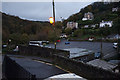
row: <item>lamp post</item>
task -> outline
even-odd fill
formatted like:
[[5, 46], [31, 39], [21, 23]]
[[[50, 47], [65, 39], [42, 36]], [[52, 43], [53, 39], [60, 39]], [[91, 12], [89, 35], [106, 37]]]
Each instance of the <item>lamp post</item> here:
[[101, 51], [100, 49], [101, 56], [101, 60], [103, 56], [102, 47], [103, 49], [102, 38], [102, 33], [101, 36], [101, 47], [100, 45]]
[[[55, 38], [56, 38], [56, 34], [55, 29], [55, 11], [54, 4], [54, 0], [52, 1], [53, 9], [53, 17], [50, 17], [49, 20], [52, 25], [53, 25], [53, 29], [55, 34]], [[56, 39], [55, 40], [54, 43], [55, 47], [54, 47], [56, 50]]]
[[8, 42], [8, 51], [10, 51], [10, 49], [11, 39], [9, 39]]

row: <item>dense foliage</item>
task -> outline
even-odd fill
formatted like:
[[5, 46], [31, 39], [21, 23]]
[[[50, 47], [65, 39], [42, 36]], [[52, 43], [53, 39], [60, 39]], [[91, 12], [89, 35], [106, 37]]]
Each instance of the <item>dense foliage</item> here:
[[57, 38], [60, 34], [61, 32], [60, 28], [61, 30], [61, 22], [56, 22], [55, 26], [54, 27], [56, 27], [56, 36], [55, 35], [55, 31], [54, 33], [53, 26], [48, 22], [32, 21], [20, 19], [19, 17], [15, 16], [8, 15], [4, 13], [2, 13], [2, 39], [3, 43], [8, 43], [8, 40], [11, 39], [11, 43], [14, 44], [29, 44], [27, 43], [31, 40], [47, 40], [54, 41], [54, 38], [57, 36]]
[[[56, 37], [59, 37], [59, 34], [60, 36], [62, 29], [67, 35], [72, 34], [72, 36], [76, 37], [80, 37], [86, 35], [91, 35], [100, 36], [102, 33], [104, 37], [111, 34], [118, 33], [120, 34], [120, 2], [114, 2], [107, 4], [105, 4], [101, 2], [96, 2], [94, 3], [93, 3], [80, 10], [81, 11], [77, 13], [70, 16], [68, 19], [63, 21], [63, 25], [61, 22], [56, 22], [55, 26], [53, 26], [48, 22], [32, 21], [20, 19], [20, 18], [16, 16], [12, 16], [4, 13], [2, 13], [2, 42], [4, 43], [8, 43], [8, 40], [11, 39], [11, 43], [14, 44], [29, 44], [27, 43], [31, 40], [45, 40], [54, 41]], [[107, 28], [100, 28], [102, 29], [97, 28], [93, 29], [94, 28], [85, 29], [81, 28], [85, 25], [88, 25], [97, 24], [103, 20], [106, 21], [113, 21], [113, 27], [111, 28], [105, 27]], [[66, 26], [67, 22], [71, 21], [78, 22], [79, 24], [79, 29], [74, 31], [74, 33], [72, 33], [73, 31], [74, 30], [68, 29], [63, 30], [62, 27], [63, 26], [67, 27]], [[94, 19], [90, 21], [82, 21], [82, 19], [84, 15], [84, 13], [88, 13], [86, 12], [92, 12], [94, 16]], [[117, 7], [119, 8], [117, 12], [112, 12], [112, 8], [116, 8]], [[54, 28], [55, 27], [56, 29], [54, 33]]]

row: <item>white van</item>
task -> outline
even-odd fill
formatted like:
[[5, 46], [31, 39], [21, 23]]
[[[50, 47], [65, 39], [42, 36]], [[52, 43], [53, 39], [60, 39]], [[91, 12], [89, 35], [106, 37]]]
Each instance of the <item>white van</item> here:
[[42, 45], [42, 41], [29, 41], [29, 45], [37, 46], [41, 46]]

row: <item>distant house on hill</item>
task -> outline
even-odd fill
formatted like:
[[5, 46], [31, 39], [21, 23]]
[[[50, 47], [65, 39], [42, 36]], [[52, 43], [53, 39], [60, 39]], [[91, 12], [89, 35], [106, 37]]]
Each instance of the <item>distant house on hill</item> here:
[[78, 26], [78, 23], [76, 22], [67, 22], [67, 28], [72, 28], [70, 29], [76, 28], [77, 30]]
[[107, 27], [105, 26], [112, 27], [113, 23], [113, 21], [104, 21], [100, 22], [99, 28], [100, 26], [100, 28], [103, 27]]
[[95, 27], [99, 24], [93, 24], [91, 25], [84, 25], [83, 29], [84, 28], [97, 28]]
[[89, 12], [87, 13], [85, 13], [83, 19], [82, 18], [83, 21], [88, 20], [93, 20], [94, 18], [93, 13]]
[[104, 4], [107, 4], [105, 5], [110, 4], [109, 0], [108, 2], [104, 2]]
[[88, 28], [89, 26], [90, 25], [85, 25], [84, 28]]
[[113, 35], [109, 35], [105, 38], [108, 39], [120, 39], [120, 35], [118, 34], [111, 34]]
[[112, 12], [114, 12], [118, 11], [118, 7], [114, 8], [112, 8]]

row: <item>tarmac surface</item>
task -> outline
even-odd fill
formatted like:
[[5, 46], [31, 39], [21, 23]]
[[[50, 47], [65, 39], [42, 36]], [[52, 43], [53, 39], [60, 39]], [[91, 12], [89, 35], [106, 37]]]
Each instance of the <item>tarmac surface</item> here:
[[[65, 44], [66, 40], [61, 40], [61, 42], [57, 43], [56, 48], [59, 49], [64, 50], [62, 49], [76, 48], [81, 48], [90, 50], [94, 52], [101, 52], [101, 42], [96, 42], [82, 41], [67, 41], [71, 43], [69, 44]], [[117, 55], [117, 50], [113, 48], [113, 43], [105, 42], [103, 42], [102, 45], [102, 47], [103, 59], [106, 59], [114, 56]], [[52, 44], [48, 45], [51, 46], [53, 49], [54, 47], [54, 45]]]
[[[30, 59], [30, 57], [17, 55], [11, 56], [13, 55], [9, 55], [10, 58], [14, 60], [25, 69], [31, 73], [31, 74], [36, 75], [36, 78], [39, 79], [46, 79], [47, 78], [55, 75], [67, 73], [68, 72], [63, 71], [63, 70], [58, 68], [51, 64], [42, 62], [43, 61], [35, 60], [34, 61], [32, 56]], [[35, 59], [35, 56], [34, 58]]]

